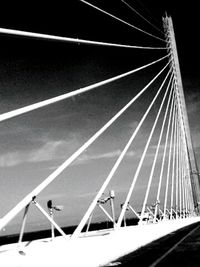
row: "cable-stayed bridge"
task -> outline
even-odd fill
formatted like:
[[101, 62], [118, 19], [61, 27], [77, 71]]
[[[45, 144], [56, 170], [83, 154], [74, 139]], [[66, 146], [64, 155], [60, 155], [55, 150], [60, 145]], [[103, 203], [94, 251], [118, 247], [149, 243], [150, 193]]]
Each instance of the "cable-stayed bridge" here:
[[[53, 40], [58, 42], [75, 43], [93, 46], [146, 51], [153, 54], [158, 51], [162, 53], [162, 57], [156, 57], [151, 61], [146, 62], [138, 67], [86, 86], [77, 88], [70, 92], [7, 112], [0, 115], [1, 123], [24, 114], [54, 104], [61, 101], [66, 101], [70, 98], [99, 89], [149, 69], [154, 73], [154, 67], [159, 65], [159, 69], [136, 94], [103, 125], [59, 166], [29, 193], [13, 208], [1, 217], [0, 224], [1, 230], [14, 220], [18, 214], [22, 214], [22, 220], [18, 243], [2, 246], [0, 257], [5, 266], [45, 266], [55, 266], [60, 258], [59, 266], [99, 266], [111, 261], [171, 232], [199, 221], [199, 173], [191, 139], [181, 76], [172, 19], [167, 14], [163, 18], [163, 30], [159, 29], [123, 0], [125, 5], [149, 24], [158, 34], [152, 33], [142, 29], [115, 15], [88, 2], [80, 1], [96, 11], [150, 38], [155, 39], [161, 45], [151, 46], [146, 46], [109, 42], [105, 42], [30, 32], [1, 28], [1, 34], [48, 40]], [[75, 230], [70, 236], [66, 234], [53, 216], [56, 211], [62, 208], [58, 206], [54, 206], [52, 200], [47, 201], [47, 209], [40, 202], [40, 194], [65, 171], [91, 146], [123, 116], [125, 116], [127, 111], [138, 102], [142, 101], [146, 98], [150, 99], [140, 119], [134, 126], [128, 139], [118, 151], [114, 162], [100, 187], [96, 189], [96, 193]], [[141, 141], [143, 147], [139, 156], [133, 153], [131, 158], [134, 166], [127, 190], [119, 203], [117, 191], [110, 187], [127, 156], [131, 154], [130, 148], [136, 146], [142, 128], [151, 121], [146, 141]], [[49, 239], [39, 240], [30, 243], [22, 242], [26, 224], [33, 205], [51, 224], [51, 235]], [[103, 213], [112, 224], [112, 228], [96, 231], [89, 231], [97, 210]], [[127, 218], [131, 213], [137, 220], [137, 225], [131, 226], [126, 226]], [[138, 184], [143, 186], [143, 195], [139, 197], [139, 201], [133, 198], [137, 194]], [[54, 229], [58, 231], [60, 236], [55, 238]], [[152, 113], [156, 108], [156, 115], [150, 120]], [[151, 92], [152, 87], [157, 89], [155, 93]], [[105, 197], [105, 191], [109, 189], [109, 194]], [[151, 150], [151, 160], [147, 161]], [[125, 181], [121, 177], [121, 186]], [[109, 203], [110, 211], [106, 208]]]

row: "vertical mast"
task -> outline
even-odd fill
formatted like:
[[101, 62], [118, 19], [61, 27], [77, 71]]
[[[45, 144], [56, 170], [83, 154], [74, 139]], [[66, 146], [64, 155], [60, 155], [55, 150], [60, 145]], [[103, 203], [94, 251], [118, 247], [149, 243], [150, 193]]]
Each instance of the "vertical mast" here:
[[190, 132], [185, 100], [181, 75], [179, 62], [174, 31], [172, 18], [167, 16], [163, 18], [163, 21], [166, 37], [168, 51], [170, 55], [173, 69], [176, 87], [177, 100], [178, 102], [179, 115], [181, 126], [181, 130], [183, 134], [185, 141], [185, 149], [189, 159], [190, 167], [190, 176], [192, 188], [194, 204], [196, 212], [200, 213], [200, 191], [199, 172], [195, 156], [191, 137]]

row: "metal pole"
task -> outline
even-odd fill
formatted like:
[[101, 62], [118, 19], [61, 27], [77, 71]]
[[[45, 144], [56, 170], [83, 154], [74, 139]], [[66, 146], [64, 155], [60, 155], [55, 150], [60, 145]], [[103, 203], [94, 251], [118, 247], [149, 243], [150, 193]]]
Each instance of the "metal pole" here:
[[89, 230], [89, 229], [91, 222], [93, 214], [94, 213], [92, 213], [89, 218], [86, 230], [87, 233]]
[[136, 212], [130, 204], [128, 204], [128, 206], [131, 210], [137, 217], [139, 219], [140, 219], [140, 215]]
[[[52, 241], [55, 237], [54, 226], [51, 222], [51, 229]], [[51, 209], [50, 212], [50, 216], [52, 219], [53, 221], [53, 209]]]
[[[49, 214], [53, 221], [53, 209], [52, 200], [49, 200], [47, 203], [48, 211], [49, 209]], [[55, 237], [54, 228], [53, 224], [51, 222], [51, 230], [52, 242], [54, 238]]]
[[110, 215], [103, 207], [101, 204], [98, 204], [99, 207], [105, 214], [109, 219], [112, 223], [113, 221], [113, 225], [115, 222], [113, 220], [113, 219]]
[[22, 224], [19, 237], [18, 243], [21, 244], [23, 237], [25, 226], [28, 212], [30, 204], [30, 203], [25, 207], [25, 211], [24, 212]]
[[114, 201], [115, 195], [114, 190], [112, 190], [109, 192], [110, 196], [110, 202], [112, 215], [113, 221], [113, 228], [115, 228], [115, 214], [114, 205]]
[[39, 204], [39, 203], [34, 200], [33, 199], [33, 204], [35, 204], [35, 205], [41, 212], [54, 226], [61, 234], [66, 240], [68, 240], [67, 237], [67, 236], [64, 232], [57, 224], [49, 215]]

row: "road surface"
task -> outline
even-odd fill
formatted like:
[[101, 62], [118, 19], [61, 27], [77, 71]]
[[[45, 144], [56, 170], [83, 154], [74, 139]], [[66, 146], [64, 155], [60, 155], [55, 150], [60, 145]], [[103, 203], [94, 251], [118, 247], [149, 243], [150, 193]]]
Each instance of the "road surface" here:
[[140, 266], [145, 267], [147, 266], [152, 267], [156, 266], [167, 267], [179, 266], [183, 267], [194, 266], [200, 266], [200, 223], [196, 223], [186, 227], [170, 234], [165, 237], [158, 240], [146, 246], [141, 248], [136, 251], [131, 253], [108, 264], [104, 267], [112, 266], [127, 267]]

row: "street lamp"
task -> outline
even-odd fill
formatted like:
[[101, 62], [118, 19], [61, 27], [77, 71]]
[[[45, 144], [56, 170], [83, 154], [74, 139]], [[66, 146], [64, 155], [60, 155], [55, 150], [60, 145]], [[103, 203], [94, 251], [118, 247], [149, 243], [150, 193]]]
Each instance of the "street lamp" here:
[[[53, 206], [52, 200], [48, 200], [47, 203], [47, 207], [49, 211], [50, 216], [53, 220], [54, 215], [53, 217], [54, 214], [53, 213], [54, 209], [56, 211], [62, 211], [64, 207], [61, 205], [59, 205]], [[54, 227], [54, 226], [51, 222], [51, 234], [52, 240], [53, 240], [55, 236]]]

